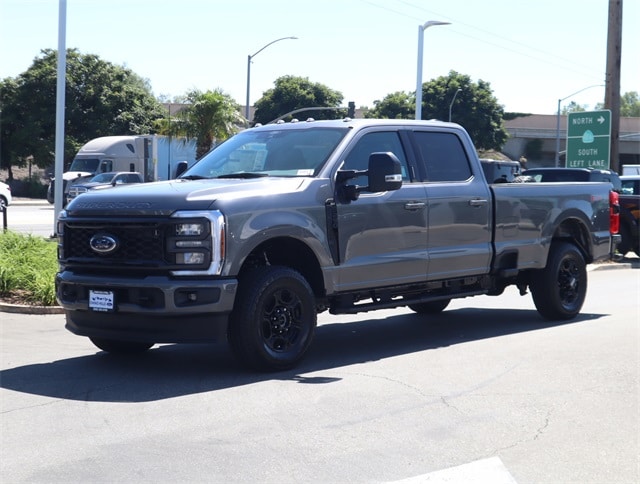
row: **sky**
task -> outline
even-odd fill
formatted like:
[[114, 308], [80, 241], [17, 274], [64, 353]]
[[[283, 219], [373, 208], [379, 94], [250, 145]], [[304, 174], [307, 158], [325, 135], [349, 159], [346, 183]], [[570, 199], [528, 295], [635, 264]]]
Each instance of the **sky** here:
[[[489, 83], [495, 97], [507, 112], [556, 114], [559, 98], [563, 107], [572, 101], [591, 109], [604, 100], [606, 63], [609, 0], [178, 0], [66, 0], [66, 48], [77, 48], [82, 54], [95, 54], [106, 61], [127, 67], [150, 82], [154, 95], [171, 100], [190, 91], [221, 89], [242, 105], [246, 104], [248, 56], [252, 55], [250, 91], [251, 105], [283, 75], [302, 76], [342, 93], [345, 107], [351, 100], [358, 106], [373, 107], [373, 103], [396, 91], [415, 92], [417, 77], [418, 34], [420, 26], [431, 19], [451, 23], [425, 29], [422, 82], [457, 72]], [[0, 0], [0, 79], [18, 76], [29, 68], [42, 49], [58, 47], [60, 0]], [[640, 91], [640, 0], [623, 0], [621, 92]]]

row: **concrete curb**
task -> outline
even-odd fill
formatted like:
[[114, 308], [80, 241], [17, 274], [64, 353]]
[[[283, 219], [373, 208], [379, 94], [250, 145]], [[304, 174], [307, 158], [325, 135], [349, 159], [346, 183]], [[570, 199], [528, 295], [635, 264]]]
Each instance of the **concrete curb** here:
[[640, 268], [640, 263], [612, 263], [610, 264], [596, 264], [588, 266], [588, 270], [592, 271], [596, 270], [600, 271], [601, 270], [605, 270], [628, 269], [635, 269]]
[[12, 304], [0, 302], [0, 312], [12, 313], [25, 314], [42, 315], [55, 314], [64, 314], [63, 308], [59, 306], [44, 306], [24, 305]]

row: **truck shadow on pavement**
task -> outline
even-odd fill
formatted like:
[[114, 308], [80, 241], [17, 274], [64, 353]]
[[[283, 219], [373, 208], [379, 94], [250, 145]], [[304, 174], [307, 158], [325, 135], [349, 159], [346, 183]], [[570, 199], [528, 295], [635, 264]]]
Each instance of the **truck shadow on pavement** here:
[[95, 354], [49, 362], [22, 366], [0, 372], [0, 387], [14, 391], [61, 399], [101, 402], [146, 402], [226, 389], [268, 380], [289, 381], [296, 384], [328, 384], [342, 379], [340, 372], [316, 375], [312, 373], [450, 346], [467, 342], [557, 327], [599, 319], [605, 315], [597, 314], [581, 314], [575, 319], [564, 322], [545, 322], [534, 310], [465, 308], [448, 310], [439, 315], [429, 317], [404, 313], [400, 315], [346, 323], [325, 323], [318, 326], [315, 339], [307, 356], [296, 369], [277, 373], [259, 373], [246, 371], [235, 361], [226, 344], [204, 345], [160, 345], [141, 355], [121, 356], [99, 352]]

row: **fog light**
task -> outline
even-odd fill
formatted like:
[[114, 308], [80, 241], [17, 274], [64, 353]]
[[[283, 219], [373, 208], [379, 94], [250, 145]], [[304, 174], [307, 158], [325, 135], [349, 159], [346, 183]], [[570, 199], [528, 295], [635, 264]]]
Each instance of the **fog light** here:
[[193, 265], [197, 265], [205, 263], [205, 254], [198, 252], [185, 252], [183, 253], [176, 253], [176, 263], [178, 264]]

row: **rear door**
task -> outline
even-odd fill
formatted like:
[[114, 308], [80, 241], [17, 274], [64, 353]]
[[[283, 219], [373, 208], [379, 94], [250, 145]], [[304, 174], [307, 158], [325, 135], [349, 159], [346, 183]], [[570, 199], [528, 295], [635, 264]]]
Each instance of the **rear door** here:
[[[416, 177], [414, 167], [409, 165], [400, 132], [386, 127], [363, 130], [352, 142], [345, 152], [344, 169], [367, 170], [370, 153], [378, 152], [393, 152], [402, 163], [403, 185], [399, 190], [379, 193], [363, 192], [357, 200], [347, 203], [337, 202], [339, 267], [338, 290], [343, 291], [405, 284], [425, 280], [427, 268], [427, 228], [426, 223], [427, 209], [424, 186]], [[369, 180], [364, 175], [348, 183], [366, 186]]]
[[475, 153], [469, 152], [474, 148], [460, 136], [458, 131], [444, 129], [440, 130], [432, 129], [413, 129], [412, 134], [413, 146], [420, 166], [428, 203], [428, 237], [427, 241], [428, 263], [428, 280], [433, 280], [488, 273], [492, 256], [492, 218], [491, 195], [488, 185], [480, 173], [480, 167], [471, 163], [476, 160]]

